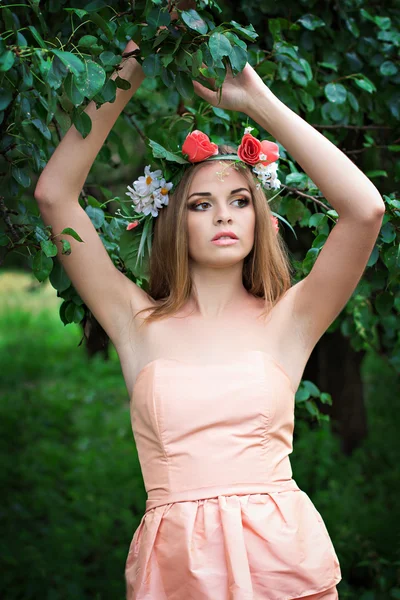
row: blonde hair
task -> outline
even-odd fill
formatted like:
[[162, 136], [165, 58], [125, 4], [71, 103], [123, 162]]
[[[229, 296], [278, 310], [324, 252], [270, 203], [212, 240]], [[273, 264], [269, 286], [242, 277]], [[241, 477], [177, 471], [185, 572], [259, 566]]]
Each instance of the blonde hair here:
[[[192, 180], [196, 174], [207, 162], [202, 162], [188, 168], [170, 198], [168, 206], [163, 208], [154, 220], [152, 245], [149, 263], [149, 295], [158, 305], [142, 309], [137, 314], [150, 309], [152, 313], [143, 320], [145, 324], [165, 318], [178, 312], [189, 299], [192, 289], [189, 267], [187, 222], [187, 207], [186, 202]], [[255, 177], [250, 166], [244, 163], [240, 171], [250, 188], [255, 212], [255, 231], [254, 244], [250, 253], [245, 257], [243, 267], [243, 284], [247, 291], [257, 297], [265, 299], [265, 311], [259, 316], [264, 317], [291, 286], [292, 267], [287, 247], [280, 234], [276, 232], [271, 218], [272, 213], [263, 190], [256, 187]], [[236, 153], [236, 149], [228, 145], [221, 145], [218, 150], [220, 155]], [[224, 164], [233, 165], [232, 161], [224, 160]]]

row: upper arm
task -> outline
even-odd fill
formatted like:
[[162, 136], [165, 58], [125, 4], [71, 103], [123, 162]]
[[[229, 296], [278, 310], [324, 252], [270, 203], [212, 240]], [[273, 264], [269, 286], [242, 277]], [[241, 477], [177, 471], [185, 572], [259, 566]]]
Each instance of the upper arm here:
[[[52, 235], [58, 237], [52, 238], [59, 250], [57, 257], [61, 263], [70, 279], [76, 291], [108, 335], [115, 345], [123, 341], [133, 316], [133, 312], [150, 305], [150, 297], [138, 286], [115, 267], [89, 217], [77, 200], [69, 200], [65, 202], [48, 202], [37, 200], [42, 219], [45, 225], [52, 225]], [[66, 227], [73, 228], [84, 242], [80, 242], [67, 234], [58, 235]], [[71, 245], [71, 253], [67, 255], [61, 253], [61, 246], [60, 238], [68, 240]]]
[[357, 220], [352, 217], [345, 217], [341, 216], [329, 235], [314, 264], [309, 274], [292, 288], [295, 293], [293, 308], [296, 326], [304, 347], [310, 352], [323, 334], [344, 308], [359, 283], [375, 244], [381, 225], [383, 216], [377, 216], [371, 219]]

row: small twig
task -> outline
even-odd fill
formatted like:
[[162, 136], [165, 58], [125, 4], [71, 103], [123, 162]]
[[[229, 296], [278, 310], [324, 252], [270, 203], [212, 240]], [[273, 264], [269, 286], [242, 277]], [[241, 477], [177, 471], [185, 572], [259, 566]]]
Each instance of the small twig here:
[[4, 202], [4, 197], [0, 195], [0, 212], [8, 229], [9, 229], [11, 236], [14, 242], [16, 242], [19, 240], [19, 236], [15, 227], [11, 220], [9, 215], [10, 211]]
[[327, 212], [331, 209], [320, 200], [316, 197], [301, 191], [297, 188], [295, 188], [282, 184], [282, 187], [301, 196], [309, 199], [315, 202], [325, 209]]
[[62, 138], [61, 131], [61, 130], [58, 123], [54, 117], [53, 116], [52, 123], [54, 124], [56, 131], [58, 135], [59, 140], [60, 142]]
[[355, 154], [359, 154], [364, 152], [370, 149], [386, 149], [389, 147], [386, 145], [373, 145], [375, 146], [371, 146], [365, 147], [360, 149], [350, 150], [343, 149], [343, 151], [346, 155]]
[[88, 206], [87, 194], [85, 188], [82, 188], [81, 193], [81, 195], [84, 201], [86, 206]]
[[17, 144], [14, 142], [7, 147], [3, 150], [0, 151], [0, 154], [2, 154], [4, 155], [9, 151], [15, 147], [16, 147]]
[[125, 113], [127, 117], [128, 117], [132, 124], [135, 128], [144, 142], [148, 141], [147, 140], [147, 138], [143, 131], [142, 131], [136, 123], [134, 119], [132, 114], [129, 114]]
[[315, 128], [322, 129], [343, 129], [363, 130], [374, 129], [378, 130], [385, 129], [393, 129], [393, 127], [380, 125], [344, 125], [329, 125], [317, 124], [313, 124], [311, 125]]

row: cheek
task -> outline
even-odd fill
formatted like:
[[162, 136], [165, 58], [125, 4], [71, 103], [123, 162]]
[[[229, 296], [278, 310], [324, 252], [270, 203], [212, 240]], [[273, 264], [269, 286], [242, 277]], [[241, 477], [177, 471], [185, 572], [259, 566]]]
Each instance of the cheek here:
[[200, 219], [194, 218], [198, 215], [188, 215], [187, 225], [188, 235], [188, 245], [196, 248], [201, 241], [204, 235], [204, 226]]

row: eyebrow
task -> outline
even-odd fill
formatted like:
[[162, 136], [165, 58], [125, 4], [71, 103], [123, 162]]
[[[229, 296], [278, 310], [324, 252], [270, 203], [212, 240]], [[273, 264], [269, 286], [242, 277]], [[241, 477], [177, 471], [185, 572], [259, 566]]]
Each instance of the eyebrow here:
[[[192, 194], [187, 198], [189, 199], [193, 196], [197, 195], [202, 196], [206, 196], [208, 197], [213, 195], [209, 192], [200, 192], [202, 193], [197, 192]], [[249, 189], [247, 188], [245, 188], [241, 187], [243, 188], [238, 188], [234, 190], [231, 191], [231, 195], [232, 195], [241, 191], [246, 191], [250, 193], [251, 193]]]

